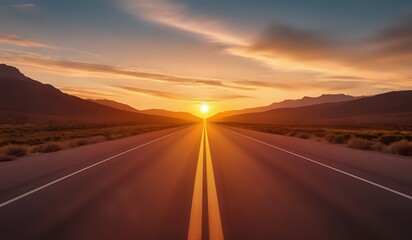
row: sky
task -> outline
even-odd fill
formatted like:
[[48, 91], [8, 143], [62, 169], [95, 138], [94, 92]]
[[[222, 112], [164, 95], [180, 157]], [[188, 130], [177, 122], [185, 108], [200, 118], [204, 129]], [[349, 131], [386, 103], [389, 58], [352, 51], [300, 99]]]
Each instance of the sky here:
[[1, 0], [0, 5], [0, 62], [18, 67], [25, 75], [41, 82], [51, 84], [65, 92], [84, 98], [109, 99], [130, 105], [140, 110], [158, 108], [176, 111], [186, 111], [201, 116], [200, 106], [205, 103], [211, 108], [206, 117], [221, 111], [267, 105], [283, 100], [326, 94], [372, 95], [390, 91], [412, 89], [412, 1], [380, 0], [314, 0], [310, 1], [300, 0], [130, 0]]

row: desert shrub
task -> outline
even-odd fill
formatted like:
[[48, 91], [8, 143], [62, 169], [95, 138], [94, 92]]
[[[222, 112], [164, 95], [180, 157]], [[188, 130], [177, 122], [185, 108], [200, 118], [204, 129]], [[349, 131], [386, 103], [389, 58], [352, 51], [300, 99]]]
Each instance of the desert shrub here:
[[389, 149], [390, 148], [386, 145], [378, 141], [378, 142], [375, 143], [372, 147], [372, 149], [382, 152], [390, 152]]
[[307, 139], [311, 136], [307, 133], [305, 133], [301, 132], [296, 135], [296, 136], [303, 139]]
[[333, 143], [337, 143], [342, 144], [347, 143], [352, 137], [352, 135], [350, 134], [338, 134], [337, 136], [336, 134], [333, 140]]
[[323, 137], [327, 134], [326, 133], [325, 131], [320, 131], [318, 130], [314, 132], [315, 136], [318, 137]]
[[41, 145], [33, 147], [33, 152], [45, 153], [58, 151], [62, 149], [61, 148], [58, 144], [54, 143], [48, 143], [44, 144]]
[[21, 157], [26, 155], [27, 153], [27, 148], [26, 146], [16, 145], [8, 145], [3, 148], [3, 152], [6, 156], [17, 157]]
[[324, 138], [325, 140], [329, 142], [333, 142], [336, 135], [333, 133], [329, 133], [325, 135]]
[[97, 136], [95, 136], [88, 139], [90, 143], [99, 143], [107, 140], [106, 137], [105, 137], [101, 135]]
[[89, 144], [89, 141], [86, 139], [79, 139], [75, 141], [77, 146], [81, 146]]
[[359, 138], [351, 138], [347, 143], [349, 147], [359, 149], [366, 150], [370, 149], [373, 144], [374, 144], [373, 141], [367, 140], [369, 139]]
[[393, 153], [407, 156], [412, 155], [412, 143], [406, 140], [400, 140], [402, 141], [395, 142], [390, 145], [390, 151]]
[[397, 142], [403, 139], [403, 137], [399, 135], [384, 135], [379, 138], [379, 142], [380, 142], [384, 144], [389, 145], [395, 142]]
[[283, 135], [285, 133], [283, 129], [279, 128], [272, 128], [270, 132], [273, 134]]
[[294, 131], [289, 132], [287, 135], [290, 136], [294, 136], [298, 133]]
[[356, 134], [354, 135], [358, 138], [363, 138], [368, 140], [372, 140], [377, 138], [378, 136], [376, 134], [368, 133], [362, 133], [360, 134]]

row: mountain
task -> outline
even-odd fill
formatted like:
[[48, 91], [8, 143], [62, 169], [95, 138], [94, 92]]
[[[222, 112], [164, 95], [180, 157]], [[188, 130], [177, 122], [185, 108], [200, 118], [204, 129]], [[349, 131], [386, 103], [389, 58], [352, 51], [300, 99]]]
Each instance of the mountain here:
[[146, 114], [161, 116], [164, 116], [176, 118], [183, 119], [187, 121], [194, 122], [201, 122], [202, 120], [202, 119], [191, 114], [186, 112], [178, 112], [170, 111], [162, 109], [150, 109], [146, 110], [142, 110], [139, 112]]
[[150, 115], [161, 116], [169, 117], [173, 118], [182, 119], [189, 122], [198, 122], [202, 121], [201, 119], [189, 113], [185, 112], [178, 112], [170, 111], [162, 109], [154, 109], [142, 110], [138, 110], [128, 105], [114, 101], [105, 99], [98, 99], [94, 100], [92, 99], [88, 99], [88, 101], [90, 101], [103, 105], [118, 109], [125, 111], [133, 112], [137, 112]]
[[89, 101], [113, 108], [125, 111], [132, 112], [138, 112], [140, 111], [126, 104], [120, 103], [112, 100], [104, 99], [87, 99], [87, 101]]
[[236, 115], [223, 118], [219, 121], [227, 122], [262, 123], [334, 123], [340, 124], [375, 123], [410, 123], [412, 119], [412, 90], [402, 91], [391, 92], [344, 102], [326, 103], [294, 108], [285, 108], [275, 109], [263, 112]]
[[0, 111], [3, 114], [20, 114], [55, 117], [74, 120], [81, 120], [97, 122], [126, 122], [145, 123], [149, 124], [154, 123], [168, 123], [181, 122], [181, 120], [166, 117], [146, 115], [147, 114], [129, 112], [116, 109], [91, 102], [62, 92], [51, 85], [41, 83], [27, 77], [16, 68], [4, 64], [0, 64]]
[[308, 97], [306, 96], [300, 99], [292, 100], [285, 100], [281, 102], [276, 102], [271, 104], [267, 106], [259, 107], [228, 111], [219, 113], [211, 117], [210, 120], [216, 121], [222, 118], [235, 115], [250, 113], [269, 111], [270, 110], [280, 108], [289, 108], [300, 107], [318, 104], [324, 103], [335, 102], [340, 102], [358, 99], [362, 97], [357, 97], [341, 94], [324, 94], [318, 97]]

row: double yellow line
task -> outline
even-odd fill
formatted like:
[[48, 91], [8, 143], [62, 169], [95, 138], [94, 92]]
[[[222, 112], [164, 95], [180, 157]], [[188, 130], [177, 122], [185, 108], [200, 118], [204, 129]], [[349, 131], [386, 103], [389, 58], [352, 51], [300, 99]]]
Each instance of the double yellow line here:
[[197, 165], [191, 211], [188, 234], [188, 240], [202, 240], [203, 198], [203, 185], [204, 179], [203, 175], [204, 171], [204, 159], [206, 162], [206, 183], [208, 211], [209, 240], [223, 240], [224, 238], [221, 222], [219, 206], [216, 187], [212, 162], [211, 158], [210, 149], [207, 131], [206, 122], [204, 122], [203, 125], [202, 135]]

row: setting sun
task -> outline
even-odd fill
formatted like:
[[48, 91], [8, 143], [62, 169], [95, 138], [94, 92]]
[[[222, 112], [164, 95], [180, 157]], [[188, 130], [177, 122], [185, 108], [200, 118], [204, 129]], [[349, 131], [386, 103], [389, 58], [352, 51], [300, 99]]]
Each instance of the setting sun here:
[[200, 109], [202, 113], [206, 113], [210, 110], [209, 109], [208, 105], [204, 104], [203, 104]]

